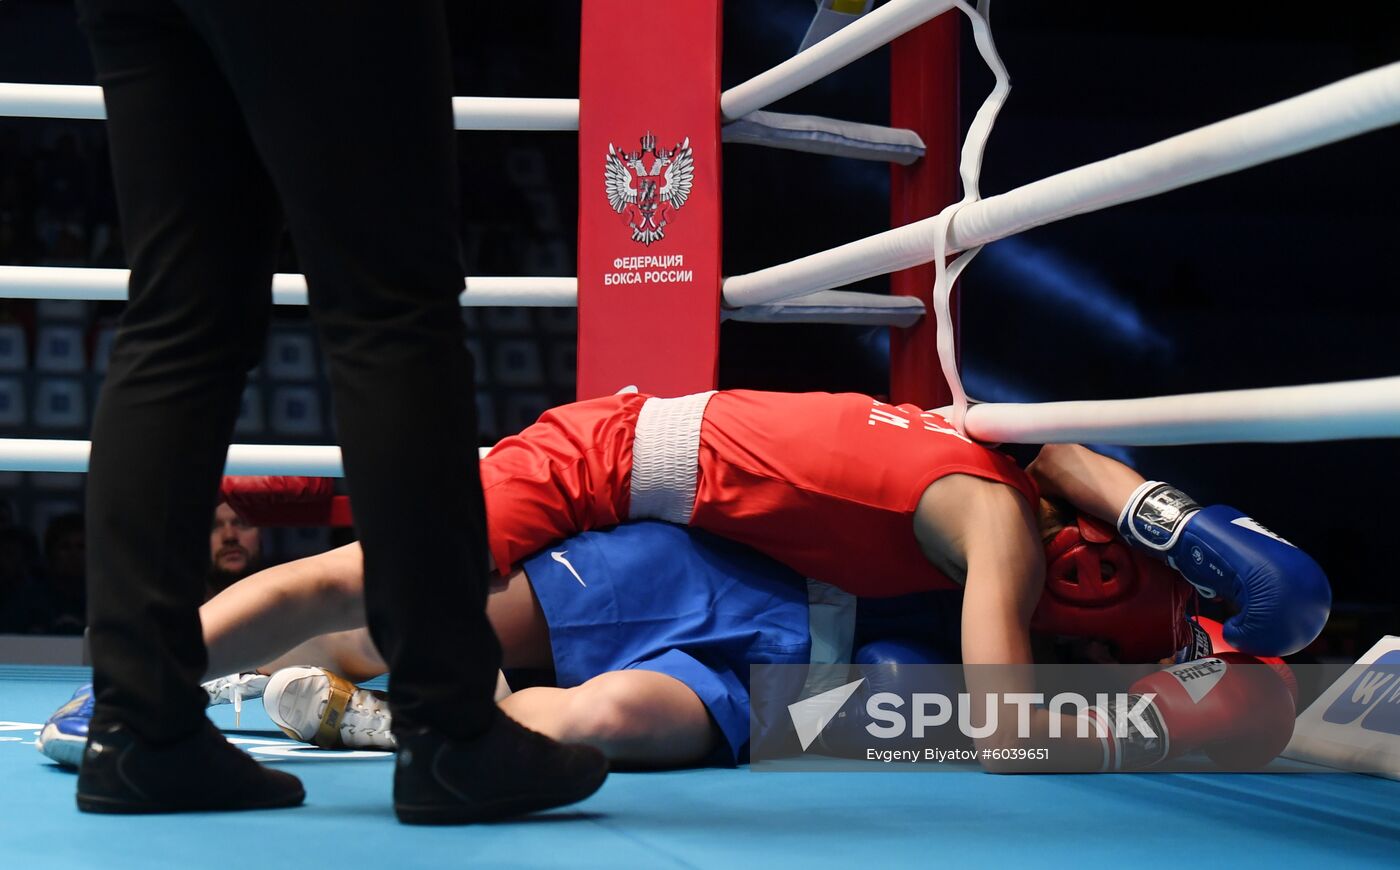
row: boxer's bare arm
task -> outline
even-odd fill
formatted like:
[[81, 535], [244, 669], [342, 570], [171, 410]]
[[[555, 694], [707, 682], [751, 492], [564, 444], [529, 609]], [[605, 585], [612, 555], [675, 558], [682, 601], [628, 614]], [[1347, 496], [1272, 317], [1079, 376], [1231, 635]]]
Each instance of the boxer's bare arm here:
[[328, 552], [272, 567], [236, 582], [200, 608], [200, 615], [209, 656], [209, 677], [253, 669], [274, 660], [303, 641], [320, 635], [364, 626], [363, 566], [359, 545], [353, 543]]
[[1131, 468], [1115, 460], [1076, 444], [1053, 444], [1044, 446], [1035, 460], [1028, 466], [1027, 471], [1037, 484], [1043, 496], [1063, 499], [1080, 511], [1115, 524], [1120, 511], [1144, 478]]
[[[1044, 587], [1045, 564], [1036, 515], [1024, 497], [1009, 486], [958, 474], [938, 481], [923, 495], [917, 517], [923, 532], [918, 538], [932, 560], [931, 548], [944, 547], [943, 561], [961, 565], [964, 588], [962, 615], [962, 650], [967, 688], [972, 701], [971, 724], [983, 724], [986, 694], [1003, 698], [1012, 693], [1033, 693], [1036, 689], [1029, 629], [1031, 617]], [[1015, 759], [984, 758], [985, 769], [1001, 772], [1095, 769], [1101, 759], [1101, 744], [1095, 739], [1057, 739], [1048, 760], [1033, 767]], [[1042, 709], [1031, 710], [1029, 738], [1017, 738], [1017, 706], [1003, 702], [998, 709], [998, 729], [978, 742], [978, 749], [1039, 748], [1048, 745], [1050, 714]], [[1062, 722], [1066, 734], [1074, 734], [1074, 722]]]
[[965, 662], [1030, 663], [1029, 621], [1044, 584], [1044, 558], [1040, 544], [1036, 517], [1026, 499], [1010, 486], [976, 477], [958, 474], [936, 480], [923, 494], [915, 516], [915, 534], [927, 558], [951, 578], [964, 584], [963, 637]]
[[[267, 672], [290, 665], [314, 665], [371, 676], [383, 666], [366, 632], [352, 632], [365, 626], [363, 595], [363, 559], [358, 542], [331, 551], [269, 568], [233, 584], [201, 608], [200, 614], [209, 655], [209, 677], [256, 669]], [[552, 663], [547, 624], [524, 571], [517, 571], [498, 585], [487, 601], [487, 616], [501, 641], [505, 667], [550, 667]]]

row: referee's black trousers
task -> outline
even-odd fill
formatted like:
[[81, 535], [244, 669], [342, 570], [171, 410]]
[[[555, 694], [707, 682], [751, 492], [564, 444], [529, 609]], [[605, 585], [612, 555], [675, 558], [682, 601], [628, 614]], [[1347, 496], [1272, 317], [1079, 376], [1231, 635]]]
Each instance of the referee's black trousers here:
[[270, 312], [270, 284], [283, 225], [289, 230], [309, 287], [312, 315], [327, 357], [338, 434], [365, 559], [366, 607], [371, 634], [391, 669], [391, 704], [398, 728], [425, 725], [462, 739], [486, 728], [501, 651], [483, 612], [487, 589], [484, 509], [477, 468], [472, 363], [465, 347], [458, 297], [463, 288], [449, 54], [442, 7], [431, 0], [77, 0], [106, 101], [115, 184], [132, 281], [95, 416], [87, 496], [90, 640], [97, 700], [94, 727], [122, 721], [152, 743], [181, 739], [201, 724], [206, 656], [199, 619], [211, 513], [247, 374], [262, 358]]

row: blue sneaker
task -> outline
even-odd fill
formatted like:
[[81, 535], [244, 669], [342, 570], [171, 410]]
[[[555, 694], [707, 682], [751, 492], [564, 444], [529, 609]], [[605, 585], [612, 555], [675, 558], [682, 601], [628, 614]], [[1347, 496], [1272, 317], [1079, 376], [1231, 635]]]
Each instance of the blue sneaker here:
[[79, 688], [69, 701], [56, 710], [45, 724], [36, 743], [36, 747], [41, 753], [65, 767], [78, 768], [88, 739], [89, 725], [93, 714], [94, 700], [92, 683]]

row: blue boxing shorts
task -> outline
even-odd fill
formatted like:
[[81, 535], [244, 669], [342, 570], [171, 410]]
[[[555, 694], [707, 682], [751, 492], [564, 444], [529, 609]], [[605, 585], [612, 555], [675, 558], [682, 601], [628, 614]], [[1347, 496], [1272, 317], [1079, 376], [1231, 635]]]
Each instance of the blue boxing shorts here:
[[640, 522], [580, 534], [525, 560], [523, 564], [548, 624], [555, 667], [556, 686], [569, 689], [605, 672], [636, 668], [666, 674], [687, 685], [702, 701], [728, 743], [722, 760], [731, 764], [746, 761], [749, 738], [749, 664], [807, 664], [810, 651], [807, 581], [792, 570], [747, 548], [700, 531], [656, 522]]

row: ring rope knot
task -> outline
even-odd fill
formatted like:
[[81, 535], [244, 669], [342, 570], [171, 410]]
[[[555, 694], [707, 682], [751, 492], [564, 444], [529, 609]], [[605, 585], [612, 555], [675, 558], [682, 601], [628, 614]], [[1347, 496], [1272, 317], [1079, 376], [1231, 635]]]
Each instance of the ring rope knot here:
[[980, 199], [979, 182], [985, 147], [998, 114], [1010, 92], [1009, 74], [996, 49], [989, 22], [990, 0], [979, 0], [975, 9], [963, 0], [955, 0], [955, 6], [967, 16], [972, 26], [979, 53], [995, 77], [995, 84], [981, 105], [969, 129], [961, 152], [959, 170], [964, 192], [963, 198], [943, 209], [935, 218], [933, 232], [935, 280], [932, 297], [936, 328], [936, 344], [941, 370], [952, 394], [953, 406], [952, 424], [959, 433], [967, 437], [966, 420], [969, 399], [963, 386], [957, 364], [955, 332], [951, 313], [951, 294], [953, 285], [961, 273], [983, 247], [978, 246], [964, 251], [951, 262], [947, 262], [948, 238], [953, 217], [965, 206]]

